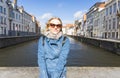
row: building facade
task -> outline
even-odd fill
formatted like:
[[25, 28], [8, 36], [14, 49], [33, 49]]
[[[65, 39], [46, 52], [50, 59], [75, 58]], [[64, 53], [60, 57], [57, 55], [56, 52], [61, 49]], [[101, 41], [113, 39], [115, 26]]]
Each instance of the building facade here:
[[87, 18], [86, 23], [87, 29], [86, 34], [87, 32], [86, 36], [88, 37], [92, 37], [93, 35], [93, 21], [94, 11], [94, 7], [91, 7], [87, 13], [86, 14]]
[[16, 2], [14, 0], [14, 3], [11, 2], [11, 5], [8, 6], [10, 7], [9, 10], [10, 8], [9, 12], [10, 16], [9, 17], [9, 21], [10, 23], [11, 21], [10, 26], [9, 30], [10, 28], [9, 32], [9, 36], [19, 36], [22, 29], [22, 16], [21, 12], [20, 12]]
[[74, 35], [75, 37], [76, 33], [76, 32], [74, 24], [66, 24], [66, 25], [62, 27], [63, 34], [70, 35]]
[[0, 36], [6, 36], [8, 33], [9, 27], [8, 27], [9, 25], [8, 22], [9, 24], [8, 20], [9, 16], [8, 18], [8, 7], [6, 3], [6, 0], [0, 0]]
[[105, 20], [106, 18], [105, 23], [106, 24], [105, 27], [106, 28], [104, 34], [105, 34], [105, 38], [114, 39], [120, 39], [120, 22], [119, 24], [120, 20], [120, 17], [118, 16], [117, 15], [118, 11], [119, 13], [120, 5], [120, 0], [108, 0], [106, 3], [105, 11], [106, 15], [105, 13]]
[[99, 28], [101, 27], [100, 22], [101, 16], [100, 15], [100, 11], [105, 8], [103, 7], [105, 3], [103, 2], [98, 2], [94, 4], [89, 10], [86, 14], [87, 17], [86, 22], [87, 29], [86, 33], [87, 31], [86, 36], [89, 37], [100, 37], [101, 36], [100, 33], [100, 29]]
[[87, 28], [86, 21], [87, 17], [85, 13], [83, 16], [82, 24], [80, 25], [82, 25], [83, 35], [83, 36], [87, 37]]
[[75, 35], [78, 36], [82, 35], [82, 31], [83, 33], [82, 29], [82, 25], [80, 24], [82, 24], [82, 20], [75, 20], [74, 25], [75, 29], [74, 32], [75, 30]]
[[[0, 36], [21, 36], [30, 35], [34, 35], [38, 34], [38, 30], [36, 28], [40, 29], [40, 28], [40, 26], [36, 26], [36, 25], [40, 25], [41, 24], [36, 24], [37, 22], [37, 20], [35, 16], [30, 14], [29, 13], [25, 11], [23, 6], [19, 7], [17, 4], [17, 0], [13, 0], [13, 2], [10, 0], [0, 0]], [[40, 32], [40, 31], [39, 29], [39, 34]]]
[[105, 8], [103, 9], [99, 12], [100, 23], [99, 26], [98, 30], [99, 28], [99, 33], [98, 37], [101, 38], [105, 38], [105, 33], [104, 35], [105, 29]]
[[102, 38], [102, 33], [103, 25], [104, 17], [105, 13], [104, 15], [105, 2], [101, 2], [101, 4], [100, 2], [94, 10], [93, 23], [93, 37]]

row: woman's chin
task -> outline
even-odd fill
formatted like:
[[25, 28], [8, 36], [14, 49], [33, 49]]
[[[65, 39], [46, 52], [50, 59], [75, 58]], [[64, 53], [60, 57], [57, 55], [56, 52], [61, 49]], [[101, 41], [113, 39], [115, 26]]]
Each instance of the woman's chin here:
[[53, 32], [53, 34], [58, 34], [60, 32], [55, 31], [57, 32]]
[[57, 31], [51, 32], [54, 34], [58, 34], [60, 32], [56, 30]]

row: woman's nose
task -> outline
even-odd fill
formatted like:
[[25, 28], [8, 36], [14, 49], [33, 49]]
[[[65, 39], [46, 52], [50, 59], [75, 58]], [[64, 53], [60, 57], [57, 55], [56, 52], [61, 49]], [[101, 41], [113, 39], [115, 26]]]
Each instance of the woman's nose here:
[[54, 27], [57, 28], [57, 26]]

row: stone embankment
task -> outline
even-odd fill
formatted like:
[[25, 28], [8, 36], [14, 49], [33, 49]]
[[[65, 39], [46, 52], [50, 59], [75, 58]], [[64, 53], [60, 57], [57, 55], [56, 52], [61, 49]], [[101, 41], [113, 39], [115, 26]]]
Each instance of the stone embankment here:
[[9, 46], [21, 43], [35, 39], [39, 38], [41, 36], [13, 36], [11, 37], [0, 37], [0, 48], [8, 47]]
[[92, 45], [105, 49], [109, 51], [117, 54], [120, 55], [120, 40], [107, 39], [97, 38], [92, 38], [77, 36], [69, 36], [72, 37], [75, 39], [79, 40], [81, 42]]

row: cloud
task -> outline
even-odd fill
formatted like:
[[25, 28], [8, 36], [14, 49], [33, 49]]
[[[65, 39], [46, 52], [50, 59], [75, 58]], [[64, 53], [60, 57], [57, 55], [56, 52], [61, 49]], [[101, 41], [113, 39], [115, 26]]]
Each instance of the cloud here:
[[69, 20], [63, 20], [63, 24], [65, 25], [66, 24], [73, 24], [73, 21]]
[[82, 18], [86, 11], [85, 10], [83, 11], [78, 11], [74, 14], [74, 18], [77, 19], [82, 19]]
[[52, 13], [47, 13], [43, 14], [40, 18], [41, 19], [48, 19], [52, 17], [53, 16]]
[[49, 19], [54, 16], [53, 15], [52, 13], [45, 13], [39, 17], [40, 22], [42, 30], [43, 29], [44, 29], [46, 25], [46, 23], [48, 20]]
[[106, 0], [101, 0], [101, 2], [108, 1]]

